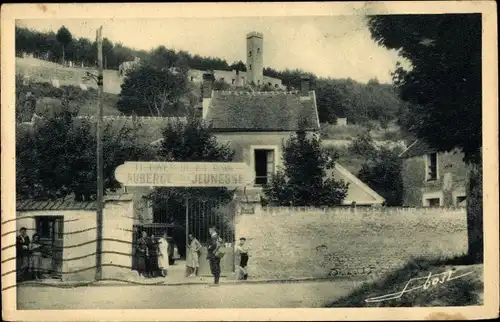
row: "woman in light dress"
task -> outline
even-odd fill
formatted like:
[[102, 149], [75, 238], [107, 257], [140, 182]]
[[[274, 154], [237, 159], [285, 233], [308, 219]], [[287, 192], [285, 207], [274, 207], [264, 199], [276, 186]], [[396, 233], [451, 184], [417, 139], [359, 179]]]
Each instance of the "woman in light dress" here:
[[167, 233], [165, 232], [158, 242], [158, 266], [161, 271], [163, 277], [167, 276], [169, 265], [169, 244], [167, 238]]
[[198, 277], [199, 263], [199, 253], [202, 247], [200, 242], [191, 234], [189, 234], [188, 237], [188, 243], [187, 247], [188, 249], [186, 259], [186, 277], [188, 277], [194, 273], [196, 277], [197, 275]]
[[29, 246], [29, 250], [31, 251], [30, 264], [31, 273], [36, 280], [40, 280], [42, 277], [41, 269], [42, 267], [42, 253], [41, 251], [43, 246], [40, 242], [39, 240], [39, 236], [36, 232], [32, 237], [32, 242]]

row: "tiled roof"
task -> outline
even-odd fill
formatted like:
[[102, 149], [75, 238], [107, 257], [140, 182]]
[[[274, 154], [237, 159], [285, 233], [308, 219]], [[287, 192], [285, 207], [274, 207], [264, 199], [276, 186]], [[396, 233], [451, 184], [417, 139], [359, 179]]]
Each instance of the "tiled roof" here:
[[431, 148], [428, 144], [421, 140], [417, 140], [411, 144], [408, 148], [399, 155], [400, 158], [410, 158], [418, 156], [421, 156], [429, 153], [436, 152], [436, 150]]
[[49, 200], [45, 201], [31, 200], [18, 200], [16, 203], [16, 211], [29, 211], [52, 210], [95, 210], [97, 209], [95, 201], [87, 202], [78, 202], [73, 200], [63, 199], [56, 200]]
[[303, 119], [306, 130], [315, 130], [319, 129], [319, 125], [314, 93], [312, 91], [306, 99], [300, 97], [300, 93], [290, 92], [258, 92], [254, 93], [248, 92], [220, 91], [214, 91], [208, 111], [206, 120], [211, 123], [214, 130], [237, 131], [265, 130], [274, 131], [294, 131], [299, 129], [299, 124]]

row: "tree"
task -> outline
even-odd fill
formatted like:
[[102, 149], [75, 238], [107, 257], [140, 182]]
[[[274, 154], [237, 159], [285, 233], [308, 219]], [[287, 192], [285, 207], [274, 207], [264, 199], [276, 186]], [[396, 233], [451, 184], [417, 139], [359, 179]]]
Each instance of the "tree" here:
[[398, 157], [402, 151], [399, 149], [392, 149], [385, 147], [381, 147], [363, 164], [361, 169], [358, 174], [358, 178], [372, 188], [386, 200], [385, 202], [387, 206], [402, 206], [403, 198], [402, 164], [402, 160]]
[[[230, 148], [228, 144], [220, 144], [211, 132], [209, 127], [204, 124], [197, 118], [188, 118], [188, 122], [186, 123], [180, 121], [169, 124], [163, 131], [163, 141], [157, 153], [157, 160], [169, 162], [232, 162], [234, 155], [234, 151]], [[186, 198], [199, 200], [209, 200], [221, 202], [229, 202], [232, 198], [233, 193], [224, 187], [216, 188], [207, 188], [177, 187], [175, 188], [157, 188], [145, 198], [152, 201], [154, 207], [168, 209], [169, 212], [176, 221], [183, 223], [185, 219], [185, 202]]]
[[244, 64], [241, 60], [237, 62], [234, 62], [228, 67], [232, 70], [234, 70], [246, 72], [247, 71], [245, 63]]
[[[95, 199], [97, 180], [95, 123], [85, 119], [75, 119], [73, 113], [64, 108], [60, 113], [49, 119], [42, 119], [35, 123], [31, 129], [24, 131], [19, 131], [16, 143], [16, 181], [17, 195], [22, 198], [49, 199], [64, 197], [73, 194], [77, 201], [86, 201]], [[117, 166], [127, 161], [141, 160], [146, 161], [153, 157], [148, 146], [137, 142], [137, 128], [121, 126], [112, 122], [105, 124], [103, 135], [104, 175], [104, 186], [106, 190], [113, 190], [119, 187], [119, 183], [114, 179], [114, 171]]]
[[316, 98], [319, 116], [319, 119], [323, 122], [331, 124], [335, 124], [338, 117], [344, 117], [346, 113], [344, 111], [338, 91], [334, 83], [330, 81], [322, 80], [318, 80], [316, 88]]
[[347, 194], [348, 185], [341, 180], [337, 181], [331, 176], [327, 176], [327, 170], [333, 168], [338, 156], [336, 153], [332, 153], [322, 147], [319, 139], [315, 138], [309, 138], [305, 131], [299, 130], [296, 134], [291, 136], [283, 145], [283, 156], [284, 168], [278, 170], [269, 183], [264, 186], [263, 190], [267, 200], [271, 205], [286, 206], [332, 206], [341, 204]]
[[482, 161], [482, 39], [481, 14], [453, 14], [439, 15], [398, 15], [376, 16], [368, 18], [369, 26], [373, 39], [387, 48], [398, 50], [400, 55], [411, 62], [412, 68], [406, 71], [400, 64], [393, 75], [394, 83], [398, 86], [401, 98], [411, 104], [409, 112], [415, 121], [411, 131], [431, 147], [439, 151], [451, 151], [458, 148], [464, 155], [464, 160], [472, 169], [469, 175], [469, 189], [467, 206], [468, 228], [468, 258], [474, 262], [483, 262], [483, 252], [482, 201], [477, 199], [481, 194], [481, 171], [477, 171]]
[[72, 39], [72, 35], [70, 31], [63, 25], [58, 31], [56, 37], [57, 41], [62, 45], [62, 59], [63, 65], [65, 62], [65, 50], [69, 43], [71, 43]]
[[377, 150], [374, 144], [372, 137], [370, 135], [369, 131], [365, 131], [357, 136], [349, 146], [348, 145], [348, 150], [355, 155], [366, 158], [370, 159], [376, 156]]
[[113, 67], [113, 69], [117, 69], [118, 65], [115, 60], [114, 51], [114, 46], [112, 42], [107, 38], [103, 38], [102, 47], [104, 69], [109, 69], [109, 67]]
[[134, 113], [141, 116], [178, 116], [186, 114], [186, 108], [180, 99], [188, 91], [187, 82], [187, 76], [185, 72], [176, 72], [166, 68], [160, 69], [149, 63], [144, 63], [128, 72], [128, 76], [124, 81], [117, 106], [117, 109], [124, 113], [129, 115]]

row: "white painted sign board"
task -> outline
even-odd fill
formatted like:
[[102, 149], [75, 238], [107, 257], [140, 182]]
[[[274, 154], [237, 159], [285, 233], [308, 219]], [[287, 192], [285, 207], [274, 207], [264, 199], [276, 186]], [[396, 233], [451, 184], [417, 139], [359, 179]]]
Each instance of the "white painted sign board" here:
[[116, 180], [126, 186], [147, 186], [170, 187], [239, 187], [247, 185], [252, 182], [252, 172], [246, 163], [220, 162], [126, 162], [116, 168], [115, 173]]

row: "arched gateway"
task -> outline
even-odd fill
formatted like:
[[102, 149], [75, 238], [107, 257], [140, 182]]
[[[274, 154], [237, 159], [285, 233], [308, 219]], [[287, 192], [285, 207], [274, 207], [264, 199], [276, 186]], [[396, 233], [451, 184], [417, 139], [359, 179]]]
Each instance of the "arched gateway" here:
[[[227, 243], [228, 250], [232, 255], [235, 239], [235, 217], [238, 207], [237, 200], [233, 198], [234, 194], [229, 193], [225, 198], [205, 196], [187, 197], [183, 199], [183, 204], [155, 203], [153, 207], [153, 215], [152, 222], [145, 223], [138, 220], [134, 220], [132, 248], [134, 255], [135, 242], [142, 231], [146, 231], [150, 235], [161, 236], [165, 231], [174, 239], [179, 251], [180, 255], [184, 256], [186, 248], [188, 234], [193, 234], [202, 244], [208, 241], [209, 235], [208, 230], [209, 226], [215, 226], [223, 240]], [[231, 190], [242, 189], [253, 183], [252, 171], [246, 163], [223, 162], [126, 162], [115, 169], [115, 179], [125, 187], [181, 187], [210, 188], [225, 187]], [[235, 270], [233, 256], [227, 256], [222, 264], [223, 273], [229, 273]], [[200, 275], [208, 274], [208, 264], [204, 260], [205, 256], [200, 257]], [[182, 223], [171, 219], [185, 217]], [[134, 270], [135, 259], [132, 266]]]

